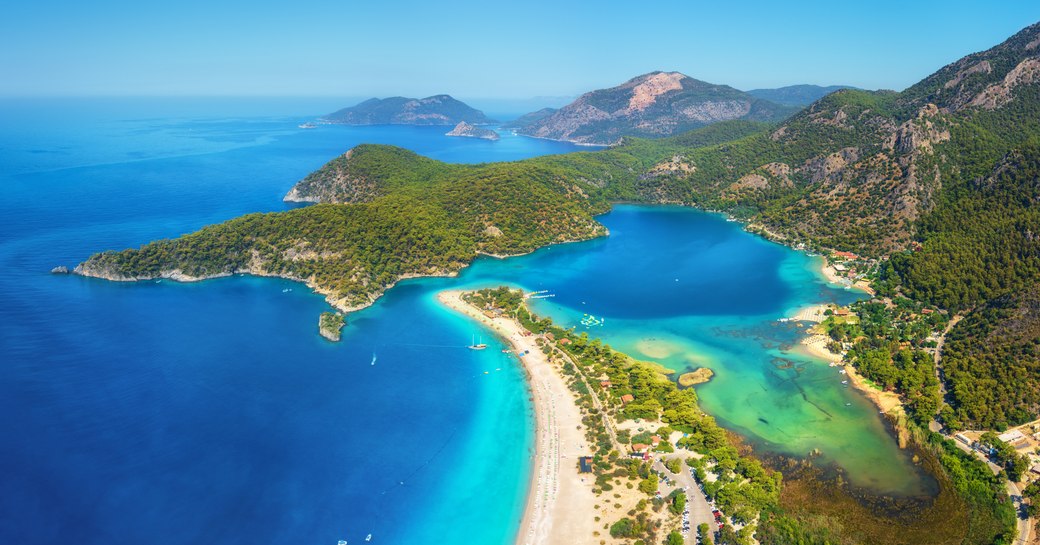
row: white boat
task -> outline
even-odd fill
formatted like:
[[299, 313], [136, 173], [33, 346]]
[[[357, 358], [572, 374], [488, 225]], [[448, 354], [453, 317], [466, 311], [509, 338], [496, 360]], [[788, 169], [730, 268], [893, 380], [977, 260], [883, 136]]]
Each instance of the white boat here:
[[481, 342], [479, 343], [476, 342], [476, 337], [475, 335], [471, 341], [471, 345], [468, 348], [472, 350], [482, 350], [487, 348], [487, 344], [483, 343], [481, 337]]
[[368, 534], [366, 537], [365, 541], [367, 542], [371, 541], [372, 535], [373, 534]]

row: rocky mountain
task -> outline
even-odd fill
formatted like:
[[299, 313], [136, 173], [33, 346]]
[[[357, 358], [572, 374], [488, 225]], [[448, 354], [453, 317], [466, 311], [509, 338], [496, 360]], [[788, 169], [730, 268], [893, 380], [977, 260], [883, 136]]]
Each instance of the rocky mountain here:
[[446, 136], [461, 137], [467, 137], [485, 139], [494, 141], [500, 139], [499, 134], [493, 130], [481, 127], [477, 127], [463, 121], [458, 124], [450, 131], [446, 133]]
[[483, 113], [448, 95], [443, 94], [419, 99], [400, 97], [392, 97], [383, 99], [373, 98], [351, 107], [341, 109], [322, 118], [323, 122], [336, 124], [359, 125], [391, 124], [410, 125], [455, 125], [461, 122], [476, 124], [484, 124], [494, 122]]
[[854, 89], [853, 87], [840, 85], [824, 86], [802, 84], [770, 89], [755, 89], [747, 91], [748, 94], [761, 99], [784, 105], [802, 107], [810, 104], [833, 92], [844, 89]]
[[757, 98], [728, 86], [711, 84], [694, 79], [677, 72], [653, 72], [632, 79], [616, 87], [586, 93], [570, 104], [556, 111], [543, 110], [530, 114], [511, 124], [518, 133], [530, 136], [588, 144], [615, 145], [625, 136], [656, 137], [668, 136], [720, 121], [739, 119], [758, 121], [779, 121], [792, 113], [797, 109]]

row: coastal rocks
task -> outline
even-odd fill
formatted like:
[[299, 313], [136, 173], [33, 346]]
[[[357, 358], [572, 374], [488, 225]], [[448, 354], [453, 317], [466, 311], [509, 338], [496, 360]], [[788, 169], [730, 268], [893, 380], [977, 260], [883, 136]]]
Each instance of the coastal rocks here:
[[459, 137], [467, 137], [483, 139], [495, 141], [500, 139], [498, 133], [493, 130], [472, 125], [463, 121], [457, 124], [452, 130], [446, 133], [446, 136]]
[[70, 270], [65, 266], [57, 266], [53, 268], [52, 268], [50, 272], [52, 274], [63, 274], [61, 275], [69, 274]]
[[319, 332], [321, 336], [330, 341], [337, 342], [341, 340], [341, 329], [345, 326], [346, 322], [344, 315], [339, 312], [323, 312], [319, 318]]

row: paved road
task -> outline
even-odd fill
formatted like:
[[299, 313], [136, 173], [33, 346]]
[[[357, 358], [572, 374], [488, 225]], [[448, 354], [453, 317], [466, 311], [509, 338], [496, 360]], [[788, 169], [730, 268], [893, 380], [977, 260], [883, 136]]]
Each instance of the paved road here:
[[670, 458], [662, 457], [654, 461], [652, 468], [668, 476], [669, 483], [660, 485], [659, 490], [664, 497], [677, 488], [685, 488], [687, 492], [687, 507], [689, 511], [690, 531], [685, 538], [685, 542], [692, 545], [697, 545], [697, 526], [702, 523], [706, 523], [714, 531], [716, 527], [713, 514], [706, 497], [697, 484], [688, 466], [683, 461], [682, 469], [678, 475], [672, 473], [664, 467], [663, 461]]
[[[1014, 543], [1017, 545], [1025, 545], [1030, 542], [1032, 530], [1034, 525], [1034, 519], [1024, 516], [1025, 512], [1021, 500], [1021, 492], [1016, 484], [1009, 481], [1005, 481], [1005, 486], [1007, 491], [1014, 501], [1014, 505], [1017, 517], [1017, 537]], [[982, 460], [990, 469], [994, 475], [998, 474], [1002, 468], [990, 461], [981, 453], [972, 449], [961, 442], [953, 438], [953, 442], [963, 451], [973, 455]]]

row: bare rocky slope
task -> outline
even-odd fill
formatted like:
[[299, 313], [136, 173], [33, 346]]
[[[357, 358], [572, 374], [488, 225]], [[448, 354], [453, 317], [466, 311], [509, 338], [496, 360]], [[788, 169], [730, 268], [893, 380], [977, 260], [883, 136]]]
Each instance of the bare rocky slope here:
[[712, 84], [697, 80], [677, 72], [653, 72], [632, 79], [616, 87], [588, 92], [563, 108], [554, 111], [542, 110], [528, 114], [511, 125], [518, 133], [530, 136], [588, 144], [613, 145], [625, 136], [654, 137], [668, 136], [720, 121], [743, 119], [759, 121], [777, 121], [794, 112], [797, 108], [777, 104], [757, 98], [728, 86]]

